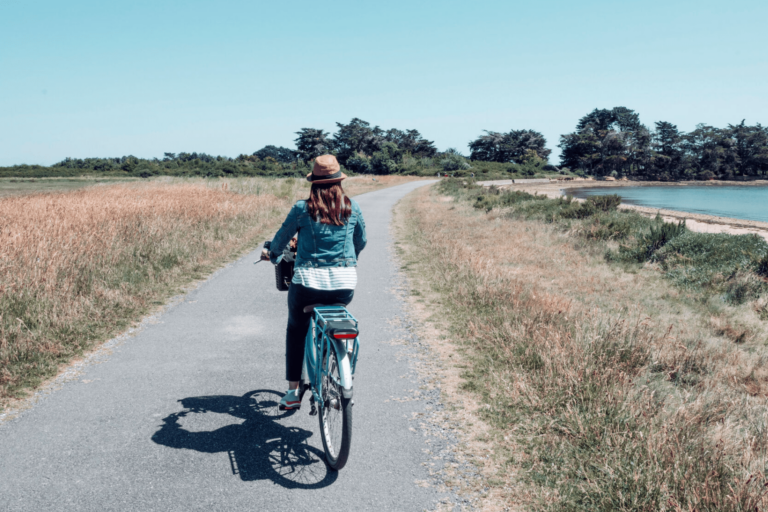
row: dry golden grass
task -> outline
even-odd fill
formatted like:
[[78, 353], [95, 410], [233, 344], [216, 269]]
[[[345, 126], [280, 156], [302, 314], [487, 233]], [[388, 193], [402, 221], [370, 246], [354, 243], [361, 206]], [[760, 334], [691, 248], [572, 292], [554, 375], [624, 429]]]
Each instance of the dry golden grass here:
[[[115, 185], [103, 185], [67, 192], [13, 196], [0, 199], [0, 404], [11, 397], [23, 395], [26, 388], [33, 387], [56, 372], [61, 363], [115, 334], [185, 284], [271, 235], [294, 200], [307, 196], [309, 185], [305, 180], [289, 179], [239, 178], [224, 180], [163, 178], [152, 181]], [[348, 194], [353, 195], [410, 181], [408, 177], [356, 178], [344, 182]]]
[[[242, 177], [215, 180], [195, 178], [159, 178], [159, 180], [172, 183], [197, 183], [216, 188], [224, 186], [229, 190], [240, 193], [253, 194], [261, 194], [265, 189], [282, 197], [289, 197], [295, 200], [307, 197], [309, 193], [310, 183], [303, 179], [286, 178], [288, 179]], [[342, 182], [343, 187], [348, 196], [353, 196], [418, 180], [431, 179], [422, 177], [393, 175], [389, 176], [368, 176], [360, 175], [348, 178]]]
[[272, 194], [252, 195], [237, 194], [200, 185], [173, 185], [149, 183], [100, 187], [70, 192], [6, 198], [0, 201], [0, 358], [0, 396], [7, 396], [53, 372], [61, 359], [76, 354], [123, 325], [126, 319], [144, 311], [167, 287], [176, 285], [191, 273], [202, 271], [250, 243], [287, 203]]
[[[115, 186], [69, 193], [6, 199], [0, 203], [0, 217], [4, 222], [0, 257], [3, 261], [2, 281], [12, 292], [36, 284], [48, 295], [78, 296], [81, 284], [70, 270], [79, 267], [114, 267], [127, 249], [134, 249], [138, 245], [160, 252], [173, 250], [174, 236], [179, 229], [194, 229], [201, 225], [213, 225], [222, 221], [268, 211], [278, 206], [278, 202], [273, 195], [254, 196], [235, 194], [193, 185]], [[208, 241], [208, 249], [215, 252], [233, 241], [221, 238]]]
[[578, 510], [763, 510], [766, 506], [768, 358], [764, 349], [753, 345], [748, 352], [728, 336], [740, 335], [734, 324], [721, 320], [721, 337], [713, 336], [710, 316], [675, 300], [675, 290], [651, 271], [629, 274], [605, 264], [601, 256], [554, 227], [537, 221], [510, 220], [494, 214], [484, 215], [463, 204], [449, 201], [421, 189], [403, 205], [403, 217], [411, 219], [407, 256], [416, 281], [439, 292], [444, 326], [465, 352], [465, 388], [486, 401], [484, 418], [497, 430], [493, 439], [499, 471], [497, 488], [511, 504], [523, 509]]

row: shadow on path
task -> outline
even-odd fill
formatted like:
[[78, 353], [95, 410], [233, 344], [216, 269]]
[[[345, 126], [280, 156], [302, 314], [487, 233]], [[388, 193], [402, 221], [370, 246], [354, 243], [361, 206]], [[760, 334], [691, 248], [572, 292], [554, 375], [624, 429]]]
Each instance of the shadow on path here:
[[[151, 437], [155, 443], [172, 448], [195, 450], [204, 453], [226, 452], [229, 457], [232, 472], [244, 481], [268, 479], [286, 488], [312, 489], [326, 487], [335, 481], [338, 474], [326, 465], [323, 451], [308, 444], [307, 439], [312, 436], [311, 432], [300, 428], [281, 425], [277, 420], [291, 415], [297, 411], [278, 411], [278, 403], [283, 394], [270, 390], [258, 390], [247, 393], [241, 397], [222, 395], [184, 398], [180, 401], [185, 410], [163, 418], [164, 425]], [[206, 413], [226, 414], [245, 421], [239, 424], [232, 424], [209, 431], [189, 431], [181, 425], [183, 419]], [[196, 418], [193, 423], [207, 423], [206, 418]]]

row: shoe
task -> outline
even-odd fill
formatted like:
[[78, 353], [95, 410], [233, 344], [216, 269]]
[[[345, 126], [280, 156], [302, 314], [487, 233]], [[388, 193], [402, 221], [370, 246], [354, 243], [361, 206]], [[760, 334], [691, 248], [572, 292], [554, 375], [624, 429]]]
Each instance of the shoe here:
[[301, 400], [300, 389], [286, 391], [285, 395], [282, 398], [279, 404], [279, 410], [287, 410], [300, 409], [301, 404]]

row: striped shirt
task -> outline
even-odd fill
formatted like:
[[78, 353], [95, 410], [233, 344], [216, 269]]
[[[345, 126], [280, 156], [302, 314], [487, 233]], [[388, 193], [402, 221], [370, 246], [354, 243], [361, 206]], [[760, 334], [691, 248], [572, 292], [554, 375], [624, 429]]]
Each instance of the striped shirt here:
[[357, 275], [355, 267], [324, 267], [322, 268], [310, 267], [295, 268], [292, 284], [300, 284], [307, 287], [320, 290], [326, 290], [355, 289], [357, 282]]

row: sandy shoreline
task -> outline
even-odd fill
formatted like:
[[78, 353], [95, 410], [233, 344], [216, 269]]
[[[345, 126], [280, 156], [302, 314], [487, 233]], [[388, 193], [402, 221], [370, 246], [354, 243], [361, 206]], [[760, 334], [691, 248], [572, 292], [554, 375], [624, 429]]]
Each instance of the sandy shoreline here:
[[[659, 213], [667, 222], [685, 220], [687, 227], [693, 231], [708, 233], [725, 233], [738, 235], [749, 234], [755, 234], [762, 237], [768, 241], [768, 222], [764, 222], [715, 216], [674, 210], [653, 208], [628, 204], [621, 204], [620, 209], [634, 210], [643, 215], [654, 217]], [[574, 181], [552, 182], [548, 184], [512, 184], [510, 180], [500, 180], [493, 182], [478, 182], [487, 186], [494, 185], [504, 189], [519, 190], [554, 198], [562, 196], [564, 190], [579, 188], [612, 188], [632, 186], [726, 186], [768, 186], [768, 180], [744, 182], [729, 181], [659, 182], [615, 181], [611, 182], [586, 180], [582, 181]]]

